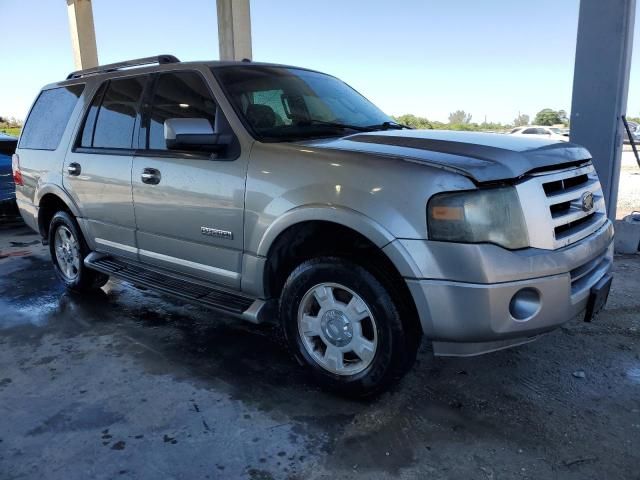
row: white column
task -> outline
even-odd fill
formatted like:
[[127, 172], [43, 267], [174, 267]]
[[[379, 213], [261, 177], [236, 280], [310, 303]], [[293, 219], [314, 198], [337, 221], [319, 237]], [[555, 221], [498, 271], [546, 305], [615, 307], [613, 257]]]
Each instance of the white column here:
[[94, 25], [91, 0], [67, 0], [69, 25], [75, 65], [78, 70], [90, 68], [98, 66], [97, 48]]
[[250, 0], [217, 0], [217, 6], [219, 49], [220, 60], [233, 60], [252, 59], [251, 25], [250, 14]]
[[615, 219], [623, 136], [621, 117], [626, 111], [630, 69], [636, 0], [581, 0], [580, 5], [571, 115], [571, 141], [589, 149], [602, 184], [609, 217]]

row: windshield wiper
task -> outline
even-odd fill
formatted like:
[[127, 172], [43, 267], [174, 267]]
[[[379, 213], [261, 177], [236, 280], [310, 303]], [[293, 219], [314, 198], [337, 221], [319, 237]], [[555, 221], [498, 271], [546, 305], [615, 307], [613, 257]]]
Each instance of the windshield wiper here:
[[412, 127], [396, 122], [385, 121], [383, 123], [366, 127], [366, 128], [378, 130], [383, 130], [398, 129], [396, 130], [405, 129], [412, 129]]
[[318, 125], [331, 127], [343, 129], [351, 129], [356, 131], [367, 132], [375, 130], [375, 126], [373, 127], [369, 127], [353, 125], [338, 122], [334, 122], [326, 121], [315, 119], [310, 119], [298, 122], [297, 125], [305, 126], [306, 125]]
[[345, 129], [351, 129], [356, 131], [365, 132], [396, 129], [413, 129], [410, 127], [396, 122], [386, 121], [380, 124], [376, 124], [367, 126], [361, 126], [348, 124], [337, 122], [326, 121], [315, 119], [309, 119], [297, 123], [297, 125], [318, 125], [331, 127]]

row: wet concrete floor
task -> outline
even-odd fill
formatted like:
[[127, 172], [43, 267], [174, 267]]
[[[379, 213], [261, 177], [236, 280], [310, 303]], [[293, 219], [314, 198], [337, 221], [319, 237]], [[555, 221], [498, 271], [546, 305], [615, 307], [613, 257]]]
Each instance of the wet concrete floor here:
[[110, 281], [99, 295], [81, 296], [66, 293], [54, 276], [47, 251], [29, 230], [19, 224], [0, 226], [0, 479], [193, 479], [474, 478], [483, 479], [518, 478], [622, 479], [640, 476], [640, 257], [616, 257], [616, 275], [608, 308], [592, 325], [574, 321], [532, 344], [472, 359], [437, 359], [425, 344], [413, 371], [392, 391], [374, 400], [358, 402], [338, 398], [317, 389], [287, 354], [274, 327], [256, 327], [116, 281]]

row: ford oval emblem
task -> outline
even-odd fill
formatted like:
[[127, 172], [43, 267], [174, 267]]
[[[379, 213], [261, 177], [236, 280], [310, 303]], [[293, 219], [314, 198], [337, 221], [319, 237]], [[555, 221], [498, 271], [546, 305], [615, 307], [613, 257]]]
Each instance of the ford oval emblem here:
[[594, 205], [594, 200], [593, 193], [589, 191], [588, 191], [583, 194], [581, 199], [583, 211], [587, 212], [593, 209]]

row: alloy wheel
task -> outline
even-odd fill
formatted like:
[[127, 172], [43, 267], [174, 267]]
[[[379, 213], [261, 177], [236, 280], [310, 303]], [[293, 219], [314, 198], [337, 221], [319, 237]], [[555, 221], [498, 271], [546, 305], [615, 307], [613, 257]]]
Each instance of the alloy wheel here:
[[79, 274], [80, 268], [80, 251], [78, 242], [70, 229], [61, 224], [57, 229], [54, 239], [54, 247], [56, 256], [56, 260], [59, 267], [64, 276], [70, 281], [75, 280]]
[[321, 283], [309, 289], [303, 297], [298, 310], [298, 331], [305, 349], [318, 365], [330, 372], [339, 375], [355, 375], [365, 370], [373, 362], [378, 346], [377, 328], [374, 317], [368, 305], [357, 293], [342, 285], [335, 283]]

